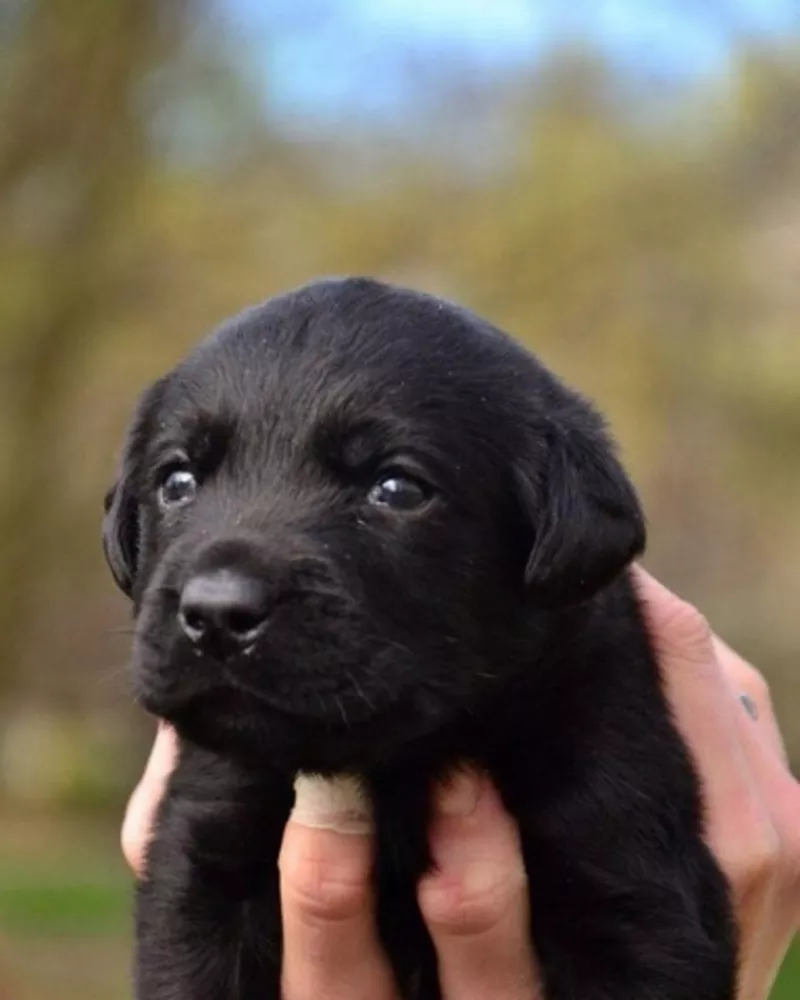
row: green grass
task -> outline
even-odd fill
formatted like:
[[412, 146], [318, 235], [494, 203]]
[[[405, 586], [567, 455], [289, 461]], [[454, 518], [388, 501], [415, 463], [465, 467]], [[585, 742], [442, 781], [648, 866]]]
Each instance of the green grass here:
[[[54, 1000], [66, 997], [97, 997], [106, 1000], [120, 1000], [127, 995], [128, 932], [130, 903], [130, 886], [127, 879], [71, 883], [62, 874], [40, 871], [31, 877], [0, 871], [0, 931], [16, 954], [16, 986], [39, 1000]], [[800, 996], [800, 945], [795, 944], [785, 964], [770, 1000], [798, 1000]], [[63, 956], [86, 954], [82, 967], [73, 962], [65, 985]], [[104, 960], [98, 965], [97, 954]]]
[[[129, 1000], [131, 880], [118, 855], [116, 832], [113, 828], [87, 828], [70, 824], [55, 828], [51, 821], [43, 834], [40, 829], [9, 826], [0, 821], [0, 995], [14, 996], [14, 1000]], [[800, 940], [788, 956], [770, 1000], [800, 1000]]]
[[117, 825], [2, 814], [0, 818], [0, 995], [22, 1000], [127, 1000], [131, 997], [129, 969], [130, 955], [131, 879], [119, 855]]
[[785, 961], [779, 977], [769, 1000], [798, 1000], [800, 996], [800, 940], [796, 940]]
[[38, 935], [116, 935], [128, 933], [131, 891], [129, 878], [105, 879], [95, 875], [83, 878], [68, 877], [62, 872], [49, 872], [45, 869], [31, 874], [5, 873], [0, 869], [0, 929], [8, 936]]

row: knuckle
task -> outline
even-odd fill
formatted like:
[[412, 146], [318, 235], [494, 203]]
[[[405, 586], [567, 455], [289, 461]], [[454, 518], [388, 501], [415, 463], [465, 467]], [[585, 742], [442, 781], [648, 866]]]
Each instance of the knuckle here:
[[680, 598], [676, 598], [671, 613], [671, 627], [676, 635], [682, 642], [706, 653], [711, 651], [713, 634], [707, 618], [693, 605]]
[[308, 916], [321, 921], [333, 922], [346, 921], [358, 915], [368, 905], [369, 897], [367, 886], [362, 882], [345, 877], [340, 873], [332, 873], [310, 866], [297, 871], [292, 879], [287, 882], [287, 902]]
[[301, 853], [290, 849], [282, 852], [280, 864], [284, 905], [293, 908], [300, 914], [316, 921], [336, 922], [349, 920], [363, 912], [370, 904], [369, 870], [362, 865], [359, 859], [332, 861], [321, 856]]
[[758, 896], [770, 890], [780, 872], [783, 851], [779, 835], [767, 814], [759, 810], [751, 813], [749, 818], [743, 818], [729, 839], [720, 861], [737, 896], [743, 898]]
[[713, 632], [707, 619], [696, 607], [674, 595], [670, 595], [655, 621], [652, 636], [656, 652], [671, 659], [676, 659], [691, 665], [695, 671], [700, 670], [708, 671], [710, 675], [720, 673], [713, 645]]
[[781, 826], [782, 840], [782, 866], [789, 884], [797, 887], [796, 891], [800, 894], [800, 786], [791, 774], [787, 774], [786, 779], [785, 801], [787, 805]]
[[419, 903], [424, 917], [429, 926], [446, 934], [476, 936], [488, 932], [500, 924], [526, 890], [526, 878], [523, 871], [510, 871], [498, 865], [483, 862], [472, 871], [466, 871], [456, 886], [438, 886], [435, 876], [421, 887]]

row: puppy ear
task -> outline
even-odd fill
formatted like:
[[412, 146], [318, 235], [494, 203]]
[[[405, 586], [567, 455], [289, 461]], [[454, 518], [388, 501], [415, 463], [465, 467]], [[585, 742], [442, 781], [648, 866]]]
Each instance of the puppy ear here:
[[538, 454], [518, 464], [516, 474], [524, 515], [533, 533], [533, 541], [525, 569], [525, 581], [535, 601], [543, 606], [556, 607], [567, 606], [587, 599], [613, 580], [644, 549], [646, 536], [644, 516], [635, 490], [615, 455], [599, 420], [570, 427], [549, 426], [543, 439], [538, 435]]
[[135, 485], [137, 470], [150, 431], [151, 419], [161, 399], [166, 380], [160, 380], [147, 389], [140, 399], [134, 419], [128, 433], [117, 481], [106, 494], [104, 504], [105, 515], [103, 523], [102, 540], [105, 557], [115, 581], [125, 595], [131, 598], [136, 578], [140, 552], [140, 510]]
[[138, 504], [130, 489], [130, 477], [123, 471], [118, 481], [107, 493], [104, 502], [105, 515], [103, 523], [102, 542], [106, 560], [116, 583], [126, 596], [131, 597], [137, 568], [139, 544], [139, 515]]

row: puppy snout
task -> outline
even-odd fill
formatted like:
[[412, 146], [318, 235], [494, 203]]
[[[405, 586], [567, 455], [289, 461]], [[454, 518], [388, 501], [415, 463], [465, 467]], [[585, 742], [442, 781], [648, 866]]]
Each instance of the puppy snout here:
[[266, 585], [255, 576], [239, 570], [226, 568], [196, 574], [187, 581], [181, 594], [178, 619], [182, 631], [196, 647], [218, 654], [232, 653], [247, 648], [259, 637], [267, 622], [270, 600]]

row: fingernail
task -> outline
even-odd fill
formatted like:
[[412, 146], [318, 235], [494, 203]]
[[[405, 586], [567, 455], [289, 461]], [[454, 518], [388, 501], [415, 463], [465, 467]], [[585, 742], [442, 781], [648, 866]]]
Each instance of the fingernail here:
[[357, 780], [349, 776], [338, 776], [329, 779], [301, 773], [297, 775], [294, 783], [295, 803], [290, 819], [306, 827], [331, 830], [340, 833], [354, 835], [371, 833], [374, 829], [372, 810], [362, 787]]
[[475, 810], [481, 793], [480, 779], [474, 774], [464, 771], [459, 771], [452, 775], [437, 789], [434, 799], [435, 809], [439, 815], [449, 817], [467, 817]]

